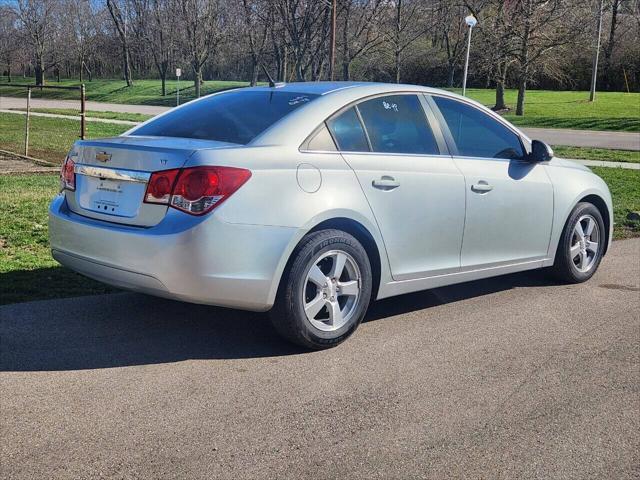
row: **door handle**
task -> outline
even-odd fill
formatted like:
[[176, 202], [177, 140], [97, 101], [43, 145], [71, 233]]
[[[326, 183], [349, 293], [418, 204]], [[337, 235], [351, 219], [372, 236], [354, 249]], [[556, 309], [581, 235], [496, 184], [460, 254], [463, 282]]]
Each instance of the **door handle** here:
[[387, 190], [392, 190], [400, 186], [400, 183], [390, 176], [383, 176], [377, 180], [373, 180], [372, 184], [374, 188], [378, 188], [379, 189], [389, 191]]
[[482, 180], [477, 183], [478, 184], [474, 184], [471, 186], [471, 190], [477, 193], [485, 193], [490, 192], [493, 188], [493, 186], [489, 185], [486, 181]]

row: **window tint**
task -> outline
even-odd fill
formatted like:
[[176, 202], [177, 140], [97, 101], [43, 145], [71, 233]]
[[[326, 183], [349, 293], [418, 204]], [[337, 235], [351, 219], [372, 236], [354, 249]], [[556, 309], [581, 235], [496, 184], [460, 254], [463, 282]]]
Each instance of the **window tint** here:
[[435, 139], [429, 127], [420, 102], [416, 95], [391, 95], [372, 99], [357, 104], [371, 143], [372, 150], [376, 152], [420, 154], [439, 154]]
[[271, 91], [254, 91], [238, 90], [208, 97], [188, 104], [148, 123], [133, 131], [131, 135], [189, 138], [211, 140], [240, 144], [247, 144], [270, 126], [291, 112], [316, 98], [316, 95]]
[[332, 118], [327, 121], [327, 125], [333, 136], [341, 151], [349, 151], [364, 152], [369, 151], [368, 143], [361, 123], [354, 108], [350, 108], [339, 115]]
[[313, 137], [308, 140], [304, 146], [303, 144], [303, 150], [318, 151], [333, 151], [337, 150], [334, 141], [329, 132], [325, 124], [323, 124], [313, 136]]
[[525, 153], [519, 139], [516, 134], [480, 110], [476, 108], [455, 100], [434, 96], [433, 98], [442, 113], [452, 135], [461, 156], [493, 158], [520, 159], [524, 157]]

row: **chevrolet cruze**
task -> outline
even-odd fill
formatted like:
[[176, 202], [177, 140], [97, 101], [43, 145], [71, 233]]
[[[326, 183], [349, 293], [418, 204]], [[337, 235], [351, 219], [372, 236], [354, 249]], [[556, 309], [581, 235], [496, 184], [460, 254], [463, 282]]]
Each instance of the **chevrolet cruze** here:
[[185, 301], [259, 311], [270, 310], [274, 326], [286, 339], [316, 350], [336, 345], [355, 332], [372, 300], [446, 285], [547, 266], [566, 282], [582, 282], [593, 276], [612, 239], [611, 196], [604, 182], [583, 166], [557, 158], [545, 143], [532, 141], [497, 114], [470, 100], [445, 91], [410, 85], [322, 82], [284, 84], [235, 90], [207, 96], [160, 115], [115, 138], [76, 142], [66, 158], [61, 173], [62, 192], [51, 202], [49, 222], [52, 253], [58, 262], [84, 275], [118, 287]]

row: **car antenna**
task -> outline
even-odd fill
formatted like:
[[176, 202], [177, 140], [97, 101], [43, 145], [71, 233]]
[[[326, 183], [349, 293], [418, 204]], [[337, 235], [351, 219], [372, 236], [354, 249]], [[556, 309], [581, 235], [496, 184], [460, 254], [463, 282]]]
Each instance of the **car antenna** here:
[[264, 64], [261, 64], [262, 69], [264, 73], [268, 79], [269, 83], [269, 87], [272, 88], [276, 87], [276, 84], [271, 76], [268, 71]]

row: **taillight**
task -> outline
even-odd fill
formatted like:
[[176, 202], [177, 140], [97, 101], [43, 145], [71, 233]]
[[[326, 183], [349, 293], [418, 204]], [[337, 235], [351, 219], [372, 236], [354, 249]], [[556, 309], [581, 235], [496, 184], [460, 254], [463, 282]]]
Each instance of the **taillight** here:
[[152, 173], [148, 183], [144, 201], [148, 203], [155, 203], [166, 204], [179, 210], [195, 215], [201, 215], [207, 213], [227, 199], [251, 177], [251, 172], [245, 169], [215, 166], [195, 167], [162, 171]]
[[62, 166], [60, 176], [61, 190], [68, 190], [75, 191], [75, 162], [71, 158], [67, 156]]
[[174, 169], [152, 173], [148, 183], [145, 195], [145, 202], [150, 203], [168, 204], [176, 178], [180, 170], [178, 169]]

